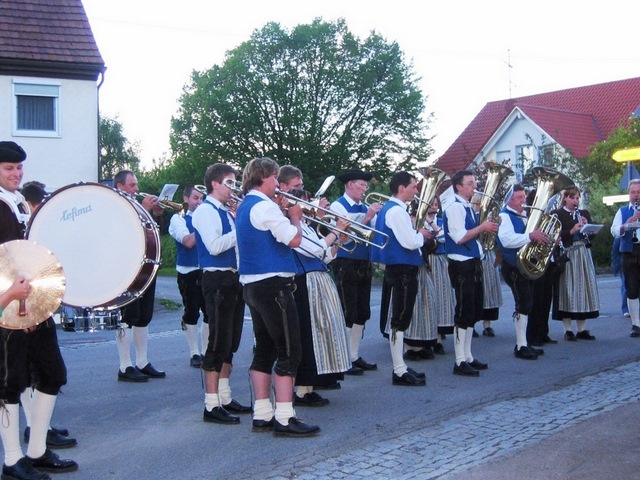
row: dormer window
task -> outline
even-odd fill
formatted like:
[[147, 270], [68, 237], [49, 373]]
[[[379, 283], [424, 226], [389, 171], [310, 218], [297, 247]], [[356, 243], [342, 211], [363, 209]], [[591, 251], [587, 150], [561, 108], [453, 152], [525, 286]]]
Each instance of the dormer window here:
[[13, 86], [14, 92], [14, 121], [13, 132], [15, 136], [52, 137], [59, 137], [61, 133], [60, 124], [60, 83], [56, 83], [32, 81], [20, 81], [14, 80]]

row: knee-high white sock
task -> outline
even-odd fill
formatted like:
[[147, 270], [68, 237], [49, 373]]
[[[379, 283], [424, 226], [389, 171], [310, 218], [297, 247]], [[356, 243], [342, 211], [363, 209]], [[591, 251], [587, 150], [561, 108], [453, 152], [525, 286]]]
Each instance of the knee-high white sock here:
[[221, 405], [228, 405], [232, 400], [232, 395], [230, 385], [229, 378], [219, 378], [218, 383], [218, 391], [220, 398]]
[[8, 466], [14, 466], [23, 456], [20, 441], [19, 408], [19, 404], [4, 404], [0, 409], [0, 435], [4, 449], [4, 464]]
[[254, 405], [253, 420], [261, 420], [268, 421], [273, 418], [274, 414], [273, 406], [270, 399], [266, 398], [267, 399], [259, 399], [255, 400]]
[[471, 352], [471, 343], [473, 336], [473, 327], [468, 327], [466, 333], [464, 347], [464, 352], [466, 360], [466, 362], [470, 363], [473, 362], [474, 358]]
[[136, 327], [132, 327], [133, 336], [133, 340], [135, 348], [136, 356], [136, 365], [140, 368], [144, 368], [148, 363], [148, 327]]
[[396, 331], [389, 336], [389, 340], [394, 373], [399, 376], [401, 376], [407, 372], [407, 366], [403, 358], [404, 343], [403, 340], [404, 336], [404, 332]]
[[580, 332], [584, 331], [585, 329], [586, 324], [586, 320], [578, 320], [576, 321], [577, 327], [577, 331]]
[[31, 422], [31, 405], [33, 389], [30, 386], [21, 393], [20, 398], [20, 404], [22, 405], [25, 416], [26, 422], [26, 426], [30, 428]]
[[275, 415], [275, 419], [281, 424], [287, 426], [288, 422], [291, 417], [295, 417], [295, 411], [293, 406], [293, 402], [276, 402]]
[[37, 458], [43, 455], [46, 449], [46, 440], [47, 432], [56, 401], [57, 396], [43, 393], [36, 389], [33, 393], [32, 400], [32, 406], [30, 436], [27, 452], [27, 456], [33, 458]]
[[567, 318], [563, 318], [562, 320], [565, 332], [570, 331], [572, 331], [571, 320], [572, 319]]
[[353, 362], [359, 358], [359, 346], [361, 341], [364, 328], [364, 325], [360, 325], [354, 324], [350, 330], [349, 334], [350, 346], [351, 361]]
[[527, 326], [528, 320], [528, 316], [521, 314], [517, 314], [514, 319], [516, 334], [517, 345], [518, 349], [523, 346], [527, 346], [526, 333]]
[[207, 411], [212, 411], [214, 407], [218, 407], [222, 404], [220, 404], [219, 395], [216, 393], [206, 393], [205, 396], [205, 407]]
[[118, 349], [120, 364], [120, 371], [124, 372], [127, 367], [133, 366], [130, 349], [132, 334], [131, 329], [126, 327], [116, 329], [116, 341]]
[[632, 325], [640, 327], [640, 299], [631, 299], [627, 298], [627, 303], [630, 317]]
[[190, 356], [197, 355], [200, 353], [198, 349], [198, 325], [192, 325], [186, 324], [185, 327], [186, 327], [185, 334], [190, 351]]
[[201, 340], [202, 349], [201, 351], [203, 355], [206, 352], [208, 345], [209, 334], [210, 332], [208, 323], [203, 322], [201, 326]]
[[459, 366], [461, 363], [466, 361], [465, 350], [465, 345], [466, 341], [467, 330], [456, 326], [454, 329], [454, 341], [455, 363]]

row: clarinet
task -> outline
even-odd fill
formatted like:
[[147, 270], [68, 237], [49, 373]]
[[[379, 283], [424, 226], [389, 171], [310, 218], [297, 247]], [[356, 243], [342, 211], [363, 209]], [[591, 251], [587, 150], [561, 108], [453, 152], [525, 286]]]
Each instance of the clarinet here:
[[[586, 248], [590, 248], [591, 244], [589, 237], [589, 235], [585, 233], [580, 233], [580, 237], [584, 240]], [[574, 211], [573, 217], [575, 222], [577, 223], [581, 223], [581, 216], [580, 212], [578, 208], [577, 207]]]
[[[638, 215], [640, 212], [640, 203], [637, 199], [634, 203], [633, 207], [634, 213], [634, 217], [636, 217], [636, 222], [637, 220]], [[634, 227], [632, 235], [632, 242], [636, 244], [639, 240], [638, 235], [638, 229]]]

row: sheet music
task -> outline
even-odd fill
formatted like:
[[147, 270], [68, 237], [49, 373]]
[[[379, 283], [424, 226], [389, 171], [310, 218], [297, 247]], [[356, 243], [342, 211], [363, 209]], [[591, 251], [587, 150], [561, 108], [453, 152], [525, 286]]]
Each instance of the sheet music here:
[[581, 228], [580, 233], [583, 234], [589, 234], [594, 235], [598, 233], [601, 229], [603, 226], [603, 224], [586, 224]]
[[179, 186], [178, 184], [165, 184], [159, 196], [157, 197], [161, 200], [167, 200], [172, 201], [175, 194]]

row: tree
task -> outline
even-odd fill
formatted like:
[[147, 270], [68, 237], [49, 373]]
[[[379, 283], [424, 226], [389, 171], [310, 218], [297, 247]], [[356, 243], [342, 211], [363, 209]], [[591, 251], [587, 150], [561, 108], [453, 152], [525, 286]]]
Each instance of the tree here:
[[123, 132], [123, 127], [117, 118], [111, 118], [100, 116], [99, 128], [100, 174], [100, 179], [112, 179], [114, 174], [123, 169], [129, 169], [137, 172], [140, 162], [137, 151], [137, 144], [131, 144]]
[[199, 183], [207, 166], [220, 160], [241, 168], [253, 157], [269, 156], [282, 164], [293, 164], [302, 169], [308, 185], [319, 184], [325, 176], [348, 168], [365, 167], [383, 179], [398, 169], [413, 169], [418, 161], [426, 161], [432, 152], [427, 134], [430, 115], [424, 117], [425, 103], [411, 66], [407, 64], [397, 43], [389, 43], [374, 31], [362, 42], [349, 32], [343, 19], [332, 23], [316, 19], [310, 24], [296, 26], [289, 34], [278, 23], [270, 23], [252, 34], [250, 39], [227, 53], [224, 64], [202, 72], [194, 71], [181, 97], [179, 115], [172, 119], [171, 147], [175, 157], [176, 170], [197, 175], [192, 181]]

